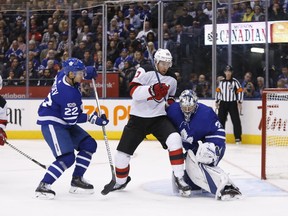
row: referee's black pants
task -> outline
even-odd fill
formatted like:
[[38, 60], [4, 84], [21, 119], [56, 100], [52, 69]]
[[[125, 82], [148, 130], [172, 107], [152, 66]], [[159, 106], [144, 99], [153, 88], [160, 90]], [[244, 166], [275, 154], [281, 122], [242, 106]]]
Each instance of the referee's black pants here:
[[237, 101], [228, 102], [222, 101], [220, 101], [219, 109], [218, 114], [219, 120], [223, 127], [225, 128], [225, 124], [227, 119], [228, 112], [229, 113], [232, 121], [235, 139], [241, 141], [242, 129], [239, 113]]

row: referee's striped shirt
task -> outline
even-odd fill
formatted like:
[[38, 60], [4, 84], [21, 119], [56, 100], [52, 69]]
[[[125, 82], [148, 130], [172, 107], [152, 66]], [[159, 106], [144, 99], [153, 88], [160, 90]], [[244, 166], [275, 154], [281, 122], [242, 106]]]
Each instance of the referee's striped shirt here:
[[216, 102], [222, 101], [229, 102], [235, 101], [242, 102], [243, 100], [243, 90], [238, 80], [234, 78], [233, 78], [229, 80], [224, 79], [220, 81], [218, 86], [216, 89], [216, 94], [215, 96]]

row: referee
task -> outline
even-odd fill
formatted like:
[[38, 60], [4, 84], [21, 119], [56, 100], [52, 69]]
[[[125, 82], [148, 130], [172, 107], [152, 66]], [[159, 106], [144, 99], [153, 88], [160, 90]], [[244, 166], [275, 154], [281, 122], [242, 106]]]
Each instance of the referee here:
[[241, 144], [242, 127], [239, 115], [239, 109], [241, 113], [242, 108], [243, 94], [243, 90], [239, 81], [232, 76], [233, 72], [233, 68], [229, 65], [227, 65], [224, 70], [225, 78], [219, 82], [219, 84], [216, 90], [216, 95], [215, 97], [216, 101], [215, 105], [218, 110], [219, 121], [225, 129], [225, 125], [227, 118], [229, 112], [232, 122], [235, 139], [236, 144]]

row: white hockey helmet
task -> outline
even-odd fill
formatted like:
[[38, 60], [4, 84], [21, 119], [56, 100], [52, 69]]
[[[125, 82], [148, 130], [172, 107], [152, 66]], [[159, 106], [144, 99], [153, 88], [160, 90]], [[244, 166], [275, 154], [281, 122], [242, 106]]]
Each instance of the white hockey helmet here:
[[154, 61], [156, 66], [157, 68], [157, 66], [160, 61], [167, 62], [169, 63], [169, 67], [173, 66], [172, 65], [172, 56], [169, 50], [167, 49], [165, 49], [159, 48], [154, 55]]
[[195, 92], [194, 91], [189, 89], [190, 90], [184, 90], [179, 97], [179, 101], [180, 107], [184, 115], [185, 121], [189, 122], [190, 120], [191, 115], [195, 113], [198, 107], [198, 98]]

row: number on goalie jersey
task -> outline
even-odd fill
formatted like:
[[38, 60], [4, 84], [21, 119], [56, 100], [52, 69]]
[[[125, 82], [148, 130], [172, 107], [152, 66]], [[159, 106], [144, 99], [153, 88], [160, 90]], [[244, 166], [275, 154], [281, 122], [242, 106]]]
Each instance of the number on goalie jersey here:
[[225, 141], [225, 132], [216, 115], [212, 108], [198, 102], [198, 99], [195, 93], [191, 90], [184, 90], [179, 97], [179, 102], [174, 103], [167, 108], [167, 115], [181, 135], [183, 146], [187, 152], [185, 162], [186, 174], [186, 182], [188, 182], [192, 189], [197, 189], [195, 185], [211, 193], [215, 194], [216, 198], [222, 200], [229, 199], [233, 199], [241, 195], [239, 189], [233, 184], [231, 180], [225, 172], [217, 166], [217, 165], [222, 158], [224, 154], [226, 146]]

